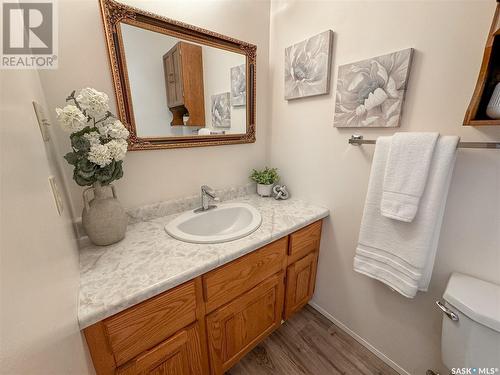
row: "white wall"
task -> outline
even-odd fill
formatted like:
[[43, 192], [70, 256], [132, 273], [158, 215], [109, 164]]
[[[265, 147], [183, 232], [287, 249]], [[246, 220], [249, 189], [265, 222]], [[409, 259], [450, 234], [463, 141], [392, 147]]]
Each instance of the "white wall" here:
[[60, 190], [64, 193], [64, 186], [54, 156], [55, 151], [53, 143], [43, 144], [31, 101], [35, 100], [44, 105], [44, 99], [37, 71], [0, 71], [1, 82], [0, 173], [1, 178], [0, 199], [0, 245], [1, 249], [0, 268], [0, 373], [9, 375], [70, 374], [80, 375], [93, 373], [83, 338], [80, 333], [77, 321], [77, 305], [79, 282], [78, 252], [67, 201], [62, 217], [58, 215], [48, 181], [49, 174], [55, 176]]
[[[373, 154], [373, 146], [354, 147], [346, 144], [351, 133], [361, 133], [368, 139], [393, 133], [395, 129], [337, 129], [333, 127], [334, 99], [337, 66], [409, 47], [416, 49], [405, 103], [401, 131], [438, 131], [444, 134], [458, 134], [465, 140], [499, 141], [500, 127], [474, 128], [460, 126], [473, 90], [481, 62], [485, 40], [496, 4], [492, 1], [472, 1], [273, 1], [271, 7], [270, 61], [271, 65], [271, 165], [279, 168], [284, 182], [297, 197], [329, 206], [332, 215], [324, 225], [315, 303], [412, 374], [424, 374], [426, 369], [441, 367], [440, 348], [441, 316], [433, 304], [442, 294], [451, 271], [460, 271], [500, 283], [500, 152], [493, 150], [460, 150], [449, 196], [434, 273], [429, 292], [409, 300], [393, 292], [378, 282], [353, 272], [352, 265]], [[288, 102], [284, 100], [283, 65], [285, 47], [328, 29], [334, 30], [332, 94]]]
[[[127, 208], [170, 198], [196, 194], [202, 184], [219, 187], [247, 184], [250, 168], [262, 167], [265, 163], [268, 150], [267, 143], [268, 97], [269, 1], [254, 1], [250, 0], [234, 1], [229, 0], [213, 1], [186, 0], [180, 1], [138, 1], [128, 0], [126, 3], [172, 18], [240, 39], [257, 45], [257, 142], [253, 144], [226, 146], [132, 152], [127, 155], [124, 166], [125, 177], [116, 183], [119, 197]], [[48, 106], [52, 109], [63, 104], [64, 99], [71, 90], [89, 86], [114, 96], [98, 1], [60, 0], [59, 5], [59, 70], [40, 72], [47, 98]], [[65, 164], [64, 168], [76, 215], [80, 214], [82, 208], [81, 195], [82, 188], [77, 186], [71, 179], [71, 167]], [[61, 134], [58, 141], [65, 152], [69, 149], [69, 142], [66, 136]]]

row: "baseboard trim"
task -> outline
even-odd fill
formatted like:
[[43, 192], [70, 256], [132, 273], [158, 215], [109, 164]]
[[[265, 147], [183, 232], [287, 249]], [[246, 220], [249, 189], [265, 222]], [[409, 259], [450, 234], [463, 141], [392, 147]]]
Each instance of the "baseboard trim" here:
[[323, 308], [314, 302], [310, 300], [309, 304], [329, 320], [343, 330], [358, 342], [369, 350], [380, 359], [400, 374], [403, 375], [411, 375], [411, 374], [376, 348], [371, 344], [364, 339], [353, 331], [343, 323], [329, 313]]

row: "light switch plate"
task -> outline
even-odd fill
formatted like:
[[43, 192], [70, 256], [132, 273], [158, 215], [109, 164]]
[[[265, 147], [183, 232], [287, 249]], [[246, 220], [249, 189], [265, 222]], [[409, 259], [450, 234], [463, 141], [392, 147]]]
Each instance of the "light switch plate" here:
[[50, 139], [49, 131], [48, 130], [48, 126], [50, 126], [50, 122], [45, 113], [42, 106], [38, 103], [36, 101], [32, 101], [34, 109], [38, 122], [42, 138], [47, 143]]
[[56, 180], [54, 176], [49, 176], [48, 179], [52, 192], [56, 207], [59, 215], [62, 215], [63, 209], [63, 200], [57, 185]]

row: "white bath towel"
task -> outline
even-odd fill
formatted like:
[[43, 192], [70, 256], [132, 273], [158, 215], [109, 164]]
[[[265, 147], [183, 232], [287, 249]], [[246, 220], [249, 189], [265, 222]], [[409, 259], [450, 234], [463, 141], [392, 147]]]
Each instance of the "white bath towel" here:
[[354, 260], [354, 270], [381, 281], [408, 298], [413, 298], [418, 290], [426, 291], [430, 282], [446, 200], [455, 159], [458, 137], [438, 137], [424, 193], [421, 199], [418, 212], [414, 220], [410, 223], [394, 220], [381, 215], [380, 208], [385, 170], [391, 143], [391, 137], [381, 137], [377, 140], [358, 243]]
[[392, 137], [389, 155], [385, 169], [385, 173], [383, 185], [383, 191], [381, 203], [381, 212], [383, 216], [397, 220], [411, 222], [414, 218], [418, 210], [419, 203], [425, 188], [436, 142], [440, 133], [425, 133], [395, 133]]

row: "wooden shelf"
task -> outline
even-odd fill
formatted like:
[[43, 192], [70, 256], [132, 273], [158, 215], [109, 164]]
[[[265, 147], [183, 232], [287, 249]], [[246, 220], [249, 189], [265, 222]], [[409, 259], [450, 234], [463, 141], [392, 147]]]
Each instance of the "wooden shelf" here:
[[481, 126], [500, 125], [500, 120], [490, 119], [486, 114], [486, 108], [495, 87], [500, 80], [500, 5], [497, 1], [497, 6], [484, 51], [481, 67], [475, 89], [468, 108], [466, 112], [463, 125], [470, 126]]
[[476, 120], [471, 120], [466, 124], [465, 122], [464, 125], [477, 126], [496, 126], [500, 125], [500, 120], [494, 119], [480, 119]]

